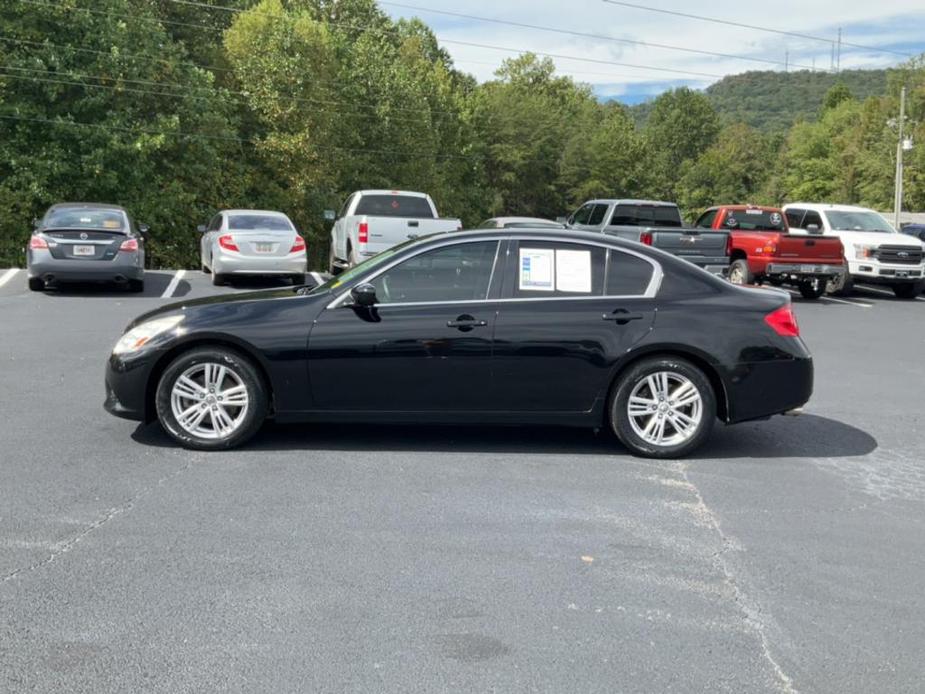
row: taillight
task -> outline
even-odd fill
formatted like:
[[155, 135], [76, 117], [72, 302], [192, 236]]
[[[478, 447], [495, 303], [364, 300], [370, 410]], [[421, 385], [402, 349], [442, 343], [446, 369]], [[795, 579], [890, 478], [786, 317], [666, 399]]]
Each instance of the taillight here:
[[361, 222], [358, 226], [358, 243], [368, 243], [369, 234], [368, 231], [368, 222]]
[[785, 337], [799, 337], [800, 331], [795, 315], [790, 304], [787, 304], [765, 316], [764, 321], [779, 335]]
[[30, 249], [48, 249], [48, 244], [45, 239], [40, 236], [32, 236], [29, 245]]
[[306, 244], [304, 238], [297, 234], [294, 242], [289, 252], [291, 253], [304, 252], [306, 249]]
[[133, 238], [129, 238], [122, 242], [119, 249], [120, 251], [129, 252], [133, 252], [138, 250], [139, 246], [137, 239]]
[[219, 236], [218, 241], [221, 248], [227, 250], [239, 252], [239, 248], [234, 241], [233, 236], [229, 234]]
[[645, 245], [649, 246], [653, 246], [653, 236], [651, 232], [646, 231], [640, 234], [639, 242]]

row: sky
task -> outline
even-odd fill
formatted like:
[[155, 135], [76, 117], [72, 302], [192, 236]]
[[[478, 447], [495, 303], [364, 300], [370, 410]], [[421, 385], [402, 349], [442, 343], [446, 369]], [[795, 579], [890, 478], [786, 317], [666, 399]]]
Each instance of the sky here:
[[[599, 99], [638, 103], [671, 88], [684, 85], [701, 89], [727, 75], [753, 70], [831, 69], [832, 43], [707, 22], [613, 4], [602, 0], [415, 0], [380, 2], [381, 8], [395, 18], [418, 16], [435, 31], [443, 47], [453, 56], [457, 68], [487, 81], [504, 59], [528, 50], [553, 55], [559, 72], [591, 85]], [[635, 0], [634, 4], [790, 32], [834, 41], [841, 27], [843, 41], [870, 48], [842, 45], [840, 64], [842, 69], [888, 67], [908, 59], [899, 54], [917, 55], [925, 51], [925, 0], [776, 0], [761, 2], [750, 0]], [[432, 10], [555, 29], [550, 31], [436, 13]], [[702, 55], [691, 50], [724, 55]], [[617, 40], [642, 41], [642, 45]]]

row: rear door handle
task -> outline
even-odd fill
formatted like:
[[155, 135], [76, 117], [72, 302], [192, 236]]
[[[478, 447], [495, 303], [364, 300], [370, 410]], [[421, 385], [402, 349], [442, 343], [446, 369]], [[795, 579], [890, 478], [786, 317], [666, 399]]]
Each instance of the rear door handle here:
[[412, 220], [407, 222], [408, 227], [418, 227], [420, 222], [416, 220]]
[[465, 314], [459, 316], [454, 320], [449, 320], [446, 324], [448, 328], [456, 328], [463, 332], [467, 332], [477, 327], [485, 327], [489, 324], [484, 320], [479, 320], [470, 315]]
[[641, 313], [633, 313], [629, 312], [625, 309], [618, 309], [610, 314], [603, 314], [602, 319], [606, 321], [614, 321], [619, 325], [624, 325], [631, 321], [638, 320], [642, 320], [645, 316]]

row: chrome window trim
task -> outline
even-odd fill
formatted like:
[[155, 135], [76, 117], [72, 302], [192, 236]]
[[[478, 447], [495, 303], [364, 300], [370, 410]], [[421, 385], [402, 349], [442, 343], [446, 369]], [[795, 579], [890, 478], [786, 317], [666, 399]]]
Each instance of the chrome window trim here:
[[[577, 296], [506, 298], [488, 299], [392, 303], [376, 305], [381, 307], [394, 306], [413, 306], [503, 303], [546, 301], [581, 301], [611, 299], [651, 299], [656, 297], [661, 287], [664, 274], [661, 264], [644, 254], [634, 250], [615, 246], [611, 244], [590, 240], [570, 238], [566, 236], [558, 237], [544, 237], [525, 235], [495, 235], [461, 240], [457, 239], [448, 239], [441, 243], [427, 246], [417, 253], [397, 259], [380, 268], [368, 277], [363, 279], [363, 283], [371, 282], [396, 265], [424, 253], [451, 245], [489, 241], [499, 242], [493, 273], [500, 255], [500, 243], [505, 240], [521, 242], [526, 241], [553, 243], [580, 244], [599, 247], [639, 257], [649, 263], [653, 268], [653, 274], [644, 294]], [[351, 296], [348, 289], [340, 294], [326, 306], [326, 310], [340, 307]]]

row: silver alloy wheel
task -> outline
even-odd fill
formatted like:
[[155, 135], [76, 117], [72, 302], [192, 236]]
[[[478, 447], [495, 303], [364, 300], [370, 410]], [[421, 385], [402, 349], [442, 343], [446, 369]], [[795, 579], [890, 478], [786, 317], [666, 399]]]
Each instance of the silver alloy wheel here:
[[199, 438], [215, 440], [227, 438], [239, 428], [244, 420], [249, 407], [249, 397], [243, 380], [234, 370], [223, 364], [208, 362], [194, 365], [184, 371], [175, 381], [171, 390], [171, 408], [173, 416], [184, 431]]
[[647, 443], [661, 447], [670, 447], [684, 443], [694, 436], [699, 429], [703, 413], [702, 395], [697, 387], [690, 379], [676, 372], [660, 371], [649, 375], [634, 386], [627, 403], [629, 421], [634, 432]]

